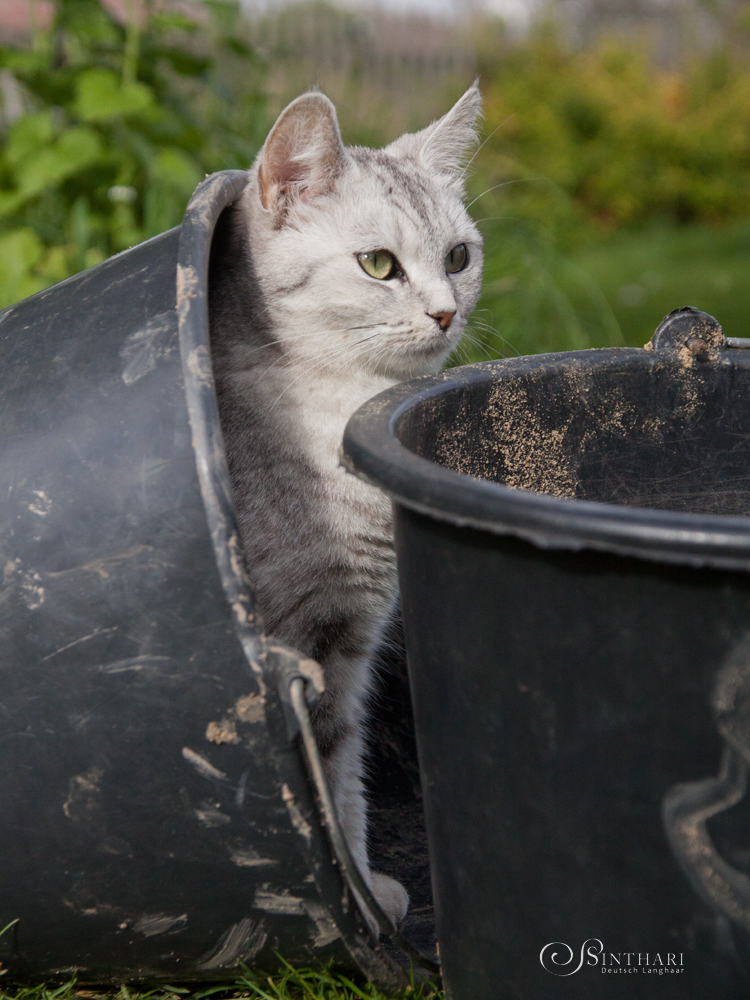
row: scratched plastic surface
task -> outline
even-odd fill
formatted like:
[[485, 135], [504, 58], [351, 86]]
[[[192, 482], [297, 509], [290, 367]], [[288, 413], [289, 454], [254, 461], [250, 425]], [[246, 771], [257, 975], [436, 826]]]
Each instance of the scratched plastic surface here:
[[[12, 979], [31, 979], [76, 970], [81, 981], [234, 979], [241, 963], [273, 969], [279, 952], [292, 963], [334, 962], [352, 974], [359, 970], [389, 987], [405, 982], [396, 965], [373, 944], [331, 858], [296, 743], [289, 734], [275, 682], [273, 656], [250, 592], [229, 604], [225, 565], [238, 557], [216, 549], [217, 521], [206, 489], [222, 489], [221, 454], [196, 456], [183, 376], [176, 299], [179, 230], [172, 230], [0, 314], [0, 826], [0, 926], [17, 921], [0, 940], [0, 960]], [[214, 217], [242, 189], [243, 177], [230, 172], [203, 183], [193, 210], [193, 256], [208, 256]], [[219, 431], [209, 380], [202, 372], [204, 426]], [[191, 301], [206, 301], [205, 276], [197, 272]], [[200, 308], [192, 334], [209, 342]], [[231, 500], [225, 500], [224, 521], [231, 520]]]

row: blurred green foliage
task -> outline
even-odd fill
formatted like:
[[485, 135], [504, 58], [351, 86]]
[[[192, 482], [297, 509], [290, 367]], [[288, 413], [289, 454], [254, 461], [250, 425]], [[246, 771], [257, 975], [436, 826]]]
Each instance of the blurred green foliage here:
[[609, 40], [588, 51], [572, 52], [560, 45], [553, 30], [540, 30], [527, 44], [509, 47], [500, 59], [495, 58], [484, 75], [487, 121], [503, 125], [487, 145], [496, 182], [522, 178], [528, 183], [509, 193], [510, 200], [545, 218], [565, 204], [558, 198], [540, 197], [539, 178], [565, 192], [577, 216], [610, 228], [661, 218], [671, 222], [720, 221], [750, 212], [750, 68], [747, 61], [722, 49], [703, 56], [694, 54], [679, 68], [659, 68], [642, 43]]
[[748, 289], [739, 272], [748, 263], [745, 228], [733, 224], [750, 216], [750, 65], [726, 50], [686, 58], [683, 67], [659, 68], [641, 41], [607, 40], [587, 51], [567, 51], [551, 28], [542, 26], [525, 44], [494, 47], [482, 56], [486, 120], [492, 132], [476, 157], [471, 187], [475, 215], [485, 236], [486, 274], [480, 308], [474, 322], [474, 340], [457, 359], [479, 360], [491, 355], [644, 343], [667, 310], [689, 303], [734, 319], [733, 335], [750, 334], [743, 298]]
[[220, 0], [205, 5], [205, 19], [199, 24], [177, 14], [153, 14], [141, 26], [132, 3], [126, 25], [116, 22], [95, 0], [58, 0], [51, 29], [36, 33], [30, 48], [0, 48], [0, 66], [19, 90], [24, 113], [7, 124], [0, 153], [0, 308], [179, 223], [190, 193], [206, 172], [250, 163], [267, 129], [262, 82], [264, 67], [243, 40], [238, 5]]
[[[644, 343], [665, 311], [688, 302], [716, 313], [734, 335], [750, 335], [744, 304], [750, 211], [750, 63], [750, 3], [720, 48], [666, 67], [651, 57], [644, 38], [607, 39], [579, 52], [565, 46], [552, 26], [540, 25], [527, 39], [511, 41], [496, 22], [467, 23], [479, 61], [488, 135], [472, 164], [469, 201], [485, 237], [486, 274], [482, 298], [456, 362], [501, 354]], [[5, 116], [0, 153], [0, 308], [179, 222], [190, 192], [205, 172], [249, 165], [267, 132], [271, 117], [293, 93], [319, 82], [335, 96], [347, 141], [390, 141], [393, 129], [424, 125], [428, 98], [441, 109], [464, 90], [473, 71], [458, 61], [448, 75], [435, 75], [436, 58], [408, 59], [400, 49], [388, 55], [384, 21], [368, 26], [357, 13], [310, 0], [248, 25], [233, 0], [205, 0], [193, 21], [172, 12], [139, 21], [134, 0], [124, 24], [107, 15], [97, 0], [57, 0], [54, 24], [25, 47], [0, 49], [0, 74], [11, 77], [21, 96], [21, 116]]]

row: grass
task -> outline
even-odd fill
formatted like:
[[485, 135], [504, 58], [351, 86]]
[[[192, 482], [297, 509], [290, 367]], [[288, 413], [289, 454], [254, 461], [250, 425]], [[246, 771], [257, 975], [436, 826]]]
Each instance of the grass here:
[[319, 969], [295, 969], [285, 963], [284, 971], [271, 977], [245, 969], [234, 986], [225, 983], [214, 986], [203, 984], [194, 989], [179, 986], [167, 985], [152, 989], [122, 985], [118, 988], [95, 989], [78, 985], [74, 979], [60, 986], [41, 985], [0, 989], [0, 1000], [98, 1000], [224, 1000], [443, 1000], [443, 993], [431, 987], [422, 985], [409, 986], [404, 993], [394, 996], [384, 994], [371, 984], [360, 986], [329, 968]]
[[643, 346], [665, 314], [679, 306], [692, 305], [715, 315], [729, 336], [750, 337], [750, 313], [746, 305], [750, 294], [750, 219], [719, 226], [700, 225], [679, 227], [656, 224], [639, 230], [621, 230], [569, 253], [559, 248], [553, 236], [528, 220], [502, 219], [485, 223], [485, 278], [482, 296], [469, 331], [469, 341], [454, 357], [455, 364], [501, 356], [608, 346]]
[[675, 228], [655, 227], [636, 233], [618, 234], [598, 247], [592, 247], [577, 256], [577, 263], [588, 272], [604, 291], [621, 329], [624, 343], [630, 346], [640, 346], [648, 339], [664, 314], [681, 305], [693, 305], [716, 316], [729, 336], [750, 337], [750, 315], [747, 308], [750, 289], [750, 220], [728, 225]]

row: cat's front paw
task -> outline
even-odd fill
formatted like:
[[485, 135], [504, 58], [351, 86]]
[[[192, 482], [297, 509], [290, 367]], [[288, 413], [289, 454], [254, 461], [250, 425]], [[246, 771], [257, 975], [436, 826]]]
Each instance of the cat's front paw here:
[[398, 924], [405, 917], [409, 904], [409, 897], [407, 892], [400, 882], [382, 873], [372, 872], [371, 877], [371, 890], [382, 909], [394, 924]]

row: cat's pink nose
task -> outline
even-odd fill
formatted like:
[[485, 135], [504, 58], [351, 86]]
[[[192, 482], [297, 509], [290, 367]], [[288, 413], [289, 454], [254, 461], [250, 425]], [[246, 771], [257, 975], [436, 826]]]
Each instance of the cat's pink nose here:
[[445, 312], [441, 312], [434, 314], [428, 314], [438, 322], [440, 329], [444, 331], [448, 329], [455, 314], [455, 311], [447, 311]]

